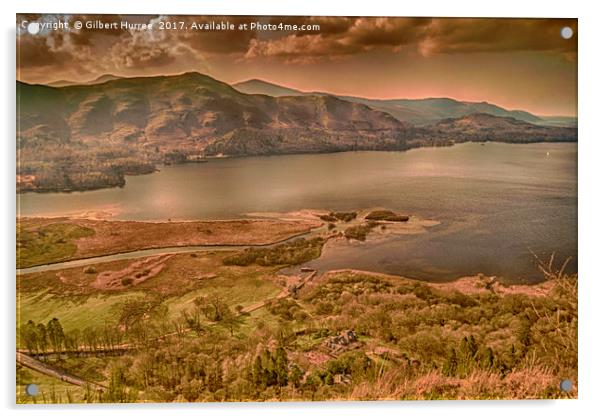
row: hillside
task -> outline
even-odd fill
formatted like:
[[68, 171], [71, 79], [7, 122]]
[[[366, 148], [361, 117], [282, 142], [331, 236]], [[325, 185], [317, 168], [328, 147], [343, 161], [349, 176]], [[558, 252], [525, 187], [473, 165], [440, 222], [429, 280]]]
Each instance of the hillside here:
[[[476, 113], [487, 113], [495, 116], [506, 117], [511, 117], [531, 123], [546, 124], [545, 120], [528, 112], [519, 110], [508, 110], [496, 105], [485, 102], [474, 102], [460, 101], [449, 98], [399, 99], [381, 100], [350, 96], [335, 96], [345, 100], [364, 104], [374, 109], [388, 113], [398, 119], [416, 125], [426, 125], [448, 118], [457, 118]], [[261, 80], [254, 79], [232, 85], [238, 90], [247, 94], [262, 94], [276, 97], [281, 96], [299, 96], [311, 94], [316, 95], [328, 95], [328, 93], [316, 92], [309, 93], [281, 86]]]
[[380, 132], [404, 132], [409, 126], [384, 113], [372, 110], [366, 106], [341, 100], [330, 96], [283, 97], [277, 98], [243, 94], [224, 83], [198, 73], [189, 73], [177, 76], [116, 79], [101, 84], [72, 86], [56, 88], [18, 83], [19, 113], [19, 143], [46, 139], [63, 142], [106, 143], [136, 142], [140, 144], [171, 148], [177, 145], [196, 146], [218, 139], [223, 135], [241, 129], [261, 129], [264, 133], [295, 129], [305, 131], [319, 129], [321, 133], [335, 132], [340, 135], [348, 131], [359, 137]]
[[549, 141], [556, 142], [577, 141], [577, 130], [573, 128], [557, 127], [548, 127], [529, 123], [510, 117], [498, 117], [483, 113], [475, 113], [461, 118], [452, 118], [443, 120], [429, 127], [429, 135], [434, 135], [440, 138], [457, 141], [495, 141], [519, 143], [532, 142], [544, 142]]

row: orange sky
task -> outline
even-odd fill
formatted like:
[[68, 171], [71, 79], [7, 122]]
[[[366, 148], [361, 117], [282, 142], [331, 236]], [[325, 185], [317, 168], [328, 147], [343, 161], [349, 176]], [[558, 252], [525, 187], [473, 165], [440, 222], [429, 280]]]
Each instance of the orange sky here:
[[[181, 22], [188, 27], [193, 22], [201, 23], [226, 21], [236, 25], [253, 23], [320, 24], [320, 30], [298, 31], [163, 31], [159, 30], [141, 31], [87, 29], [77, 30], [43, 30], [34, 36], [19, 28], [17, 34], [18, 78], [27, 82], [48, 82], [62, 79], [85, 81], [107, 73], [125, 76], [171, 74], [194, 70], [230, 83], [256, 78], [307, 91], [321, 91], [374, 98], [403, 98], [450, 97], [462, 100], [491, 102], [506, 108], [526, 110], [539, 115], [576, 115], [577, 73], [577, 22], [573, 19], [460, 19], [394, 18], [244, 17], [81, 16], [18, 15], [18, 28], [21, 22], [91, 21], [114, 22], [152, 22], [157, 28], [160, 22]], [[572, 27], [575, 35], [567, 41], [559, 35], [564, 26]]]

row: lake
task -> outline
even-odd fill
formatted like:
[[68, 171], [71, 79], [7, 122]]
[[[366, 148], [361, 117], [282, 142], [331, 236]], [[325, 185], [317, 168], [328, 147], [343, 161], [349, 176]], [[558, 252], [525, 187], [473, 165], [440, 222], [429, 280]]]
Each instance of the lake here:
[[159, 173], [141, 176], [128, 176], [125, 188], [72, 193], [26, 194], [17, 196], [18, 211], [21, 216], [60, 215], [104, 211], [114, 213], [114, 219], [141, 220], [218, 219], [242, 217], [251, 212], [283, 212], [306, 209], [356, 210], [380, 207], [442, 222], [421, 235], [397, 235], [372, 243], [342, 242], [328, 246], [322, 257], [306, 265], [321, 269], [358, 268], [435, 281], [448, 280], [471, 274], [482, 273], [516, 281], [534, 282], [540, 279], [531, 251], [544, 258], [555, 252], [559, 261], [571, 256], [570, 270], [575, 271], [577, 263], [577, 143], [530, 144], [466, 143], [450, 147], [413, 149], [405, 152], [352, 152], [328, 154], [213, 159], [206, 163], [162, 167]]

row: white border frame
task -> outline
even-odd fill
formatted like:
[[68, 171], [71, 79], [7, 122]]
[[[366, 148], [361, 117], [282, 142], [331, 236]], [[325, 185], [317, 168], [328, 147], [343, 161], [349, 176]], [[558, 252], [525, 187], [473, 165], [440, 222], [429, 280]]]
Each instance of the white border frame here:
[[[7, 411], [5, 416], [23, 415], [71, 417], [85, 414], [90, 417], [125, 416], [138, 412], [153, 417], [176, 414], [183, 417], [204, 414], [224, 416], [268, 417], [297, 416], [320, 413], [350, 417], [362, 417], [376, 413], [384, 417], [405, 415], [415, 417], [506, 417], [510, 414], [544, 414], [549, 417], [591, 416], [600, 395], [600, 355], [602, 351], [600, 330], [601, 304], [597, 299], [602, 293], [598, 244], [601, 232], [599, 216], [602, 208], [596, 192], [600, 189], [602, 148], [602, 136], [599, 132], [602, 66], [599, 42], [602, 38], [602, 16], [596, 1], [545, 1], [504, 0], [497, 3], [471, 0], [403, 2], [372, 0], [361, 2], [353, 0], [306, 1], [242, 0], [225, 0], [205, 4], [188, 0], [167, 0], [152, 4], [147, 0], [108, 0], [86, 3], [74, 0], [56, 0], [52, 3], [28, 0], [2, 2], [2, 38], [3, 51], [1, 71], [3, 84], [2, 113], [5, 136], [2, 141], [2, 205], [1, 254], [3, 277], [3, 337], [0, 376], [2, 402], [0, 406]], [[446, 401], [289, 403], [273, 404], [243, 403], [211, 404], [161, 404], [66, 406], [45, 405], [31, 406], [15, 405], [15, 378], [14, 357], [15, 335], [15, 246], [15, 66], [15, 13], [87, 13], [229, 15], [417, 16], [474, 17], [574, 17], [579, 19], [579, 50], [578, 54], [579, 76], [579, 273], [580, 277], [579, 342], [579, 400], [541, 401]]]

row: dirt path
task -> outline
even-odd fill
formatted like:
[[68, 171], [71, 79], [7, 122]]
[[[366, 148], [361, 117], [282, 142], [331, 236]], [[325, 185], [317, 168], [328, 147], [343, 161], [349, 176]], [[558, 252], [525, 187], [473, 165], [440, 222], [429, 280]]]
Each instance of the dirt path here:
[[102, 391], [107, 390], [105, 386], [97, 383], [91, 382], [79, 377], [64, 372], [54, 368], [45, 363], [41, 362], [22, 352], [16, 351], [16, 357], [17, 363], [43, 374], [77, 386], [88, 387], [97, 391]]

